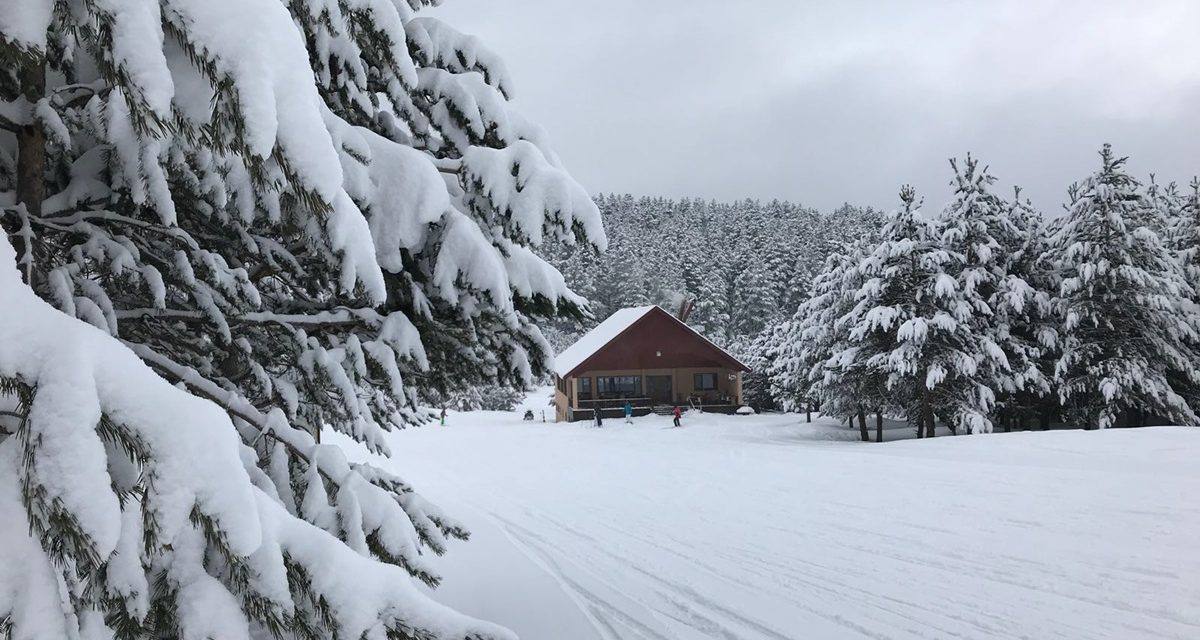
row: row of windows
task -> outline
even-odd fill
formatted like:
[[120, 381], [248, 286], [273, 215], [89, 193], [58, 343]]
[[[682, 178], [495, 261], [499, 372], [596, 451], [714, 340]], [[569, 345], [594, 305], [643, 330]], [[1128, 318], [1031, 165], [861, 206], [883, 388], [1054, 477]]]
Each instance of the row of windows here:
[[[642, 380], [640, 376], [597, 376], [596, 381], [596, 397], [600, 399], [609, 399], [627, 397], [640, 397], [642, 393]], [[693, 388], [697, 391], [712, 391], [717, 389], [717, 373], [694, 373]], [[593, 400], [592, 378], [588, 377], [579, 378], [579, 400]]]
[[596, 377], [597, 390], [601, 398], [622, 397], [635, 397], [641, 395], [641, 376], [609, 376], [609, 377]]
[[[605, 399], [629, 398], [642, 396], [642, 381], [640, 376], [597, 376], [595, 380], [595, 387], [596, 398]], [[579, 399], [586, 400], [593, 399], [593, 377], [579, 378]]]

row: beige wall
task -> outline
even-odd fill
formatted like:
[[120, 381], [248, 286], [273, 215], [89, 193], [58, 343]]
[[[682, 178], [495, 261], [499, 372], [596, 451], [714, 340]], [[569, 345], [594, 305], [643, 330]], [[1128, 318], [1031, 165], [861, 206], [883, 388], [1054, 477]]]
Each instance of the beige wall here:
[[[741, 373], [722, 368], [710, 368], [681, 368], [606, 370], [589, 371], [582, 373], [577, 377], [642, 376], [642, 387], [645, 392], [647, 376], [670, 375], [672, 379], [673, 402], [683, 403], [689, 395], [701, 395], [705, 392], [697, 392], [694, 388], [694, 373], [717, 373], [717, 389], [706, 393], [732, 396], [737, 404], [741, 404]], [[570, 378], [571, 406], [577, 406], [578, 378]], [[729, 380], [729, 373], [735, 373], [735, 380]], [[592, 386], [594, 394], [597, 384], [593, 381]]]
[[[568, 397], [562, 391], [559, 383], [559, 379], [556, 375], [554, 379], [555, 387], [554, 395], [555, 415], [555, 419], [559, 422], [567, 420], [568, 407], [571, 406]], [[571, 379], [568, 379], [567, 383], [571, 383]]]

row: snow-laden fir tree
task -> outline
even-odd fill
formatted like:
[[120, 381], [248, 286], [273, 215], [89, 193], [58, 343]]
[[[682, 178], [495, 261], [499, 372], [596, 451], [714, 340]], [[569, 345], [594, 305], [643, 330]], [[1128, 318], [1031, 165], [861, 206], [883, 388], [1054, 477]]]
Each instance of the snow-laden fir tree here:
[[1169, 210], [1167, 214], [1168, 226], [1168, 240], [1171, 247], [1177, 254], [1187, 280], [1193, 289], [1193, 299], [1200, 303], [1196, 296], [1200, 293], [1200, 178], [1193, 178], [1185, 196], [1172, 192], [1173, 197], [1168, 200]]
[[1123, 412], [1131, 412], [1136, 422], [1151, 413], [1175, 422], [1194, 424], [1198, 418], [1185, 398], [1200, 380], [1196, 347], [1198, 320], [1192, 297], [1195, 291], [1185, 278], [1179, 262], [1156, 230], [1165, 226], [1158, 213], [1141, 190], [1138, 181], [1124, 172], [1125, 158], [1115, 156], [1109, 144], [1101, 149], [1101, 169], [1070, 190], [1070, 202], [1064, 223], [1051, 240], [1047, 258], [1055, 263], [1062, 279], [1057, 305], [1063, 318], [1060, 358], [1055, 369], [1058, 392], [1070, 418], [1082, 427], [1112, 427]]
[[[821, 412], [841, 418], [857, 417], [867, 410], [890, 410], [877, 380], [860, 379], [860, 387], [848, 378], [844, 379], [828, 366], [835, 354], [844, 353], [848, 346], [849, 326], [841, 320], [856, 306], [854, 294], [863, 283], [857, 266], [879, 239], [878, 219], [873, 209], [861, 210], [846, 204], [821, 220], [829, 230], [816, 236], [808, 256], [826, 255], [821, 266], [812, 269], [811, 283], [805, 288], [806, 296], [789, 318], [761, 337], [771, 343], [762, 348], [772, 395], [784, 410], [808, 410], [820, 403]], [[799, 288], [798, 280], [809, 280], [809, 267], [802, 254], [796, 261], [797, 278], [788, 286]], [[784, 291], [784, 301], [797, 297], [796, 291]]]
[[771, 411], [780, 409], [780, 404], [773, 393], [771, 375], [777, 355], [776, 346], [782, 343], [785, 338], [788, 325], [787, 321], [776, 321], [764, 327], [754, 339], [745, 344], [735, 352], [739, 360], [746, 364], [750, 371], [744, 374], [742, 384], [743, 394], [743, 402], [757, 411]]
[[1033, 287], [1024, 277], [1030, 270], [1029, 258], [1030, 233], [1040, 233], [1033, 212], [1019, 202], [1019, 191], [1015, 203], [1007, 203], [990, 190], [996, 179], [969, 154], [964, 161], [952, 160], [954, 196], [941, 216], [941, 246], [953, 255], [962, 255], [963, 263], [956, 274], [959, 290], [973, 294], [969, 298], [975, 306], [970, 317], [970, 329], [1003, 349], [1007, 366], [996, 368], [997, 378], [984, 382], [998, 395], [1002, 407], [1009, 413], [1019, 411], [1025, 398], [1046, 396], [1049, 392], [1048, 378], [1041, 366], [1043, 351], [1053, 336], [1039, 335], [1040, 321], [1049, 311], [1050, 295]]
[[[1158, 191], [1152, 180], [1147, 196], [1159, 209], [1166, 226], [1162, 235], [1174, 253], [1181, 267], [1183, 277], [1192, 290], [1189, 313], [1200, 314], [1200, 178], [1193, 178], [1185, 192], [1180, 194], [1173, 183], [1162, 191]], [[1176, 373], [1171, 378], [1173, 388], [1183, 396], [1194, 412], [1200, 406], [1200, 387]]]
[[13, 637], [491, 637], [505, 632], [454, 615], [413, 591], [405, 575], [437, 583], [423, 556], [466, 534], [397, 478], [367, 465], [349, 465], [336, 448], [315, 441], [322, 428], [338, 430], [384, 454], [386, 430], [423, 419], [414, 401], [425, 388], [447, 392], [480, 382], [520, 384], [545, 371], [550, 348], [536, 326], [546, 318], [578, 312], [581, 301], [533, 250], [545, 242], [606, 244], [596, 206], [563, 170], [541, 132], [508, 106], [511, 84], [500, 61], [474, 39], [416, 11], [428, 2], [163, 0], [147, 2], [18, 0], [0, 10], [0, 217], [9, 236], [0, 255], [0, 396], [0, 515], [7, 526], [0, 549], [0, 627]]
[[782, 325], [775, 334], [776, 346], [765, 356], [771, 363], [770, 375], [773, 394], [785, 410], [804, 410], [819, 400], [823, 413], [844, 418], [856, 415], [863, 408], [861, 400], [866, 388], [857, 388], [848, 377], [843, 378], [832, 360], [836, 354], [852, 355], [849, 345], [849, 326], [840, 320], [856, 306], [854, 294], [862, 284], [857, 267], [871, 245], [859, 242], [842, 244], [828, 256], [823, 269], [813, 281], [809, 297], [799, 308], [791, 319]]
[[1059, 356], [1059, 333], [1061, 322], [1054, 303], [1060, 284], [1058, 273], [1051, 262], [1042, 258], [1047, 251], [1051, 226], [1028, 199], [1023, 199], [1020, 188], [1014, 188], [1013, 197], [1007, 201], [1008, 213], [1007, 218], [1017, 232], [1014, 236], [999, 236], [1000, 248], [1007, 256], [1006, 263], [1009, 276], [1022, 279], [1033, 291], [1019, 313], [1000, 305], [993, 305], [1009, 319], [1008, 335], [1001, 343], [1007, 351], [1011, 368], [1029, 372], [1024, 387], [1018, 390], [1000, 390], [999, 403], [1004, 412], [999, 417], [1007, 430], [1027, 427], [1035, 420], [1044, 428], [1048, 428], [1052, 415], [1057, 414], [1059, 406], [1053, 383], [1053, 370]]
[[987, 303], [975, 288], [958, 280], [966, 257], [943, 247], [937, 224], [920, 216], [915, 192], [909, 186], [901, 190], [902, 207], [883, 226], [881, 242], [856, 268], [863, 285], [855, 292], [856, 306], [839, 321], [849, 324], [849, 344], [829, 361], [835, 377], [869, 380], [882, 374], [893, 407], [901, 407], [918, 427], [919, 435], [934, 436], [935, 417], [955, 428], [977, 433], [990, 431], [994, 393], [989, 385], [1006, 366], [1003, 350], [987, 335], [977, 331], [976, 315], [986, 315]]

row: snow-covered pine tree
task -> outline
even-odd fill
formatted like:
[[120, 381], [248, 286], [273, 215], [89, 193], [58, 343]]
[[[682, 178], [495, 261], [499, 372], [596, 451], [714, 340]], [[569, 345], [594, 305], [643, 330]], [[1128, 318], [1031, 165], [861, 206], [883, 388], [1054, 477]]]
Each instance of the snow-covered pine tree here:
[[[449, 390], [482, 381], [522, 383], [546, 368], [549, 350], [536, 325], [542, 318], [577, 312], [581, 301], [532, 249], [544, 242], [606, 244], [597, 209], [545, 145], [545, 136], [507, 105], [512, 88], [501, 63], [473, 38], [415, 12], [426, 2], [163, 0], [155, 2], [20, 0], [0, 13], [0, 217], [15, 249], [23, 286], [10, 275], [8, 242], [2, 244], [5, 308], [29, 307], [32, 316], [5, 314], [0, 374], [9, 415], [0, 430], [2, 517], [15, 528], [1, 565], [25, 567], [42, 580], [20, 601], [0, 600], [0, 617], [13, 637], [68, 637], [106, 625], [120, 637], [274, 635], [308, 637], [451, 637], [504, 635], [494, 628], [464, 623], [412, 591], [398, 573], [438, 582], [421, 555], [466, 532], [432, 508], [399, 479], [367, 465], [349, 465], [336, 448], [315, 442], [321, 428], [333, 428], [385, 454], [384, 430], [423, 419], [413, 400], [421, 389]], [[41, 324], [63, 331], [65, 340], [97, 345], [72, 356], [34, 330]], [[131, 361], [130, 352], [194, 398], [187, 400]], [[187, 423], [178, 442], [159, 439], [166, 418]], [[71, 315], [112, 337], [82, 331]], [[226, 418], [214, 413], [196, 395], [220, 405]], [[54, 317], [29, 291], [60, 310]]]
[[1054, 369], [1060, 397], [1071, 418], [1084, 427], [1112, 427], [1123, 412], [1132, 412], [1136, 423], [1148, 414], [1193, 425], [1198, 417], [1175, 385], [1200, 383], [1196, 345], [1198, 317], [1190, 302], [1195, 290], [1186, 282], [1178, 261], [1154, 229], [1162, 227], [1157, 213], [1141, 192], [1139, 182], [1124, 171], [1126, 158], [1115, 156], [1107, 143], [1101, 150], [1101, 169], [1070, 190], [1070, 202], [1064, 223], [1051, 240], [1047, 258], [1055, 263], [1062, 279], [1057, 305], [1062, 315], [1062, 354]]
[[1200, 264], [1200, 178], [1193, 178], [1185, 195], [1177, 195], [1170, 203], [1171, 208], [1168, 214], [1168, 238], [1170, 246], [1177, 253], [1186, 279], [1193, 289], [1193, 299], [1200, 303]]
[[1163, 185], [1158, 182], [1155, 174], [1151, 173], [1149, 179], [1144, 188], [1144, 194], [1147, 205], [1153, 212], [1148, 226], [1165, 242], [1170, 246], [1173, 233], [1173, 227], [1180, 214], [1184, 199], [1174, 181]]
[[[1191, 302], [1189, 313], [1200, 314], [1200, 178], [1192, 178], [1186, 194], [1177, 194], [1168, 221], [1168, 231], [1169, 241], [1179, 261], [1185, 280], [1192, 289]], [[1200, 386], [1178, 375], [1172, 377], [1173, 387], [1182, 395], [1193, 409], [1200, 407]]]
[[857, 269], [859, 262], [872, 247], [859, 243], [845, 243], [830, 253], [822, 270], [813, 281], [809, 299], [802, 303], [791, 319], [782, 325], [774, 336], [776, 346], [765, 356], [771, 363], [770, 373], [772, 393], [785, 410], [806, 410], [814, 403], [819, 402], [822, 413], [843, 418], [854, 416], [864, 409], [862, 394], [870, 389], [856, 387], [850, 378], [842, 376], [833, 359], [839, 354], [847, 354], [849, 347], [849, 326], [839, 321], [855, 307], [854, 294], [862, 284]]
[[727, 257], [731, 261], [732, 273], [729, 306], [731, 348], [747, 350], [758, 339], [767, 326], [790, 316], [799, 302], [786, 300], [789, 286], [798, 286], [812, 276], [810, 272], [797, 273], [793, 271], [800, 257], [812, 258], [815, 252], [805, 251], [800, 242], [803, 237], [801, 218], [806, 212], [788, 203], [773, 201], [764, 206], [754, 201], [744, 201], [729, 222], [732, 245]]
[[835, 376], [861, 379], [875, 388], [874, 377], [882, 375], [893, 407], [902, 408], [918, 426], [919, 435], [934, 436], [934, 417], [973, 433], [988, 432], [993, 427], [989, 417], [995, 397], [988, 385], [1005, 365], [1003, 350], [988, 336], [976, 331], [976, 315], [988, 306], [975, 288], [961, 285], [958, 277], [966, 258], [942, 247], [937, 224], [919, 216], [916, 194], [910, 186], [900, 192], [902, 206], [883, 227], [881, 243], [855, 268], [863, 283], [855, 294], [856, 306], [839, 321], [849, 324], [849, 344], [829, 362]]
[[748, 366], [750, 371], [743, 376], [743, 402], [757, 411], [779, 410], [779, 405], [772, 391], [771, 373], [777, 353], [776, 346], [784, 340], [787, 322], [777, 321], [767, 325], [755, 337], [734, 352], [739, 359]]
[[[415, 570], [431, 580], [418, 550], [421, 544], [439, 550], [447, 536], [462, 536], [464, 531], [394, 476], [368, 466], [352, 464], [333, 445], [318, 445], [304, 432], [292, 428], [278, 407], [265, 414], [246, 402], [231, 413], [165, 381], [116, 338], [47, 304], [22, 282], [11, 245], [0, 242], [0, 427], [0, 633], [15, 640], [54, 638], [222, 638], [509, 638], [508, 631], [457, 614], [420, 593], [408, 575]], [[263, 462], [243, 437], [253, 421], [261, 421], [280, 444]]]
[[642, 259], [637, 255], [635, 246], [628, 242], [612, 242], [605, 258], [605, 267], [601, 273], [595, 274], [591, 291], [595, 297], [592, 301], [592, 306], [597, 319], [602, 320], [621, 308], [644, 305], [649, 302], [645, 292], [646, 284], [646, 275]]
[[1007, 421], [1027, 396], [1042, 396], [1049, 392], [1048, 380], [1040, 367], [1042, 346], [1032, 338], [1032, 324], [1048, 304], [1048, 295], [1039, 292], [1025, 280], [1018, 267], [1024, 265], [1029, 233], [1039, 231], [1030, 216], [1013, 214], [1029, 214], [1018, 205], [1007, 203], [989, 190], [995, 179], [968, 154], [965, 161], [950, 160], [954, 176], [954, 197], [944, 210], [941, 219], [941, 246], [954, 255], [961, 255], [964, 261], [956, 276], [960, 290], [969, 293], [976, 306], [971, 315], [971, 329], [1003, 349], [1007, 366], [992, 369], [997, 375], [996, 379], [983, 382], [999, 396], [998, 412], [1003, 415], [992, 416], [993, 421]]
[[994, 305], [1009, 316], [1009, 334], [1001, 344], [1013, 353], [1009, 357], [1011, 368], [1023, 367], [1029, 373], [1025, 379], [1027, 384], [1017, 392], [1000, 390], [1004, 410], [1003, 423], [1005, 430], [1029, 427], [1035, 419], [1042, 428], [1048, 428], [1051, 416], [1059, 411], [1059, 403], [1053, 388], [1053, 370], [1059, 356], [1059, 331], [1061, 320], [1056, 313], [1054, 302], [1060, 284], [1057, 272], [1043, 257], [1048, 247], [1050, 228], [1043, 215], [1028, 199], [1023, 199], [1020, 188], [1014, 188], [1013, 198], [1007, 202], [1008, 219], [1019, 233], [1013, 236], [999, 236], [1001, 250], [1008, 256], [1007, 269], [1010, 277], [1018, 277], [1032, 288], [1032, 296], [1017, 314], [1001, 305]]

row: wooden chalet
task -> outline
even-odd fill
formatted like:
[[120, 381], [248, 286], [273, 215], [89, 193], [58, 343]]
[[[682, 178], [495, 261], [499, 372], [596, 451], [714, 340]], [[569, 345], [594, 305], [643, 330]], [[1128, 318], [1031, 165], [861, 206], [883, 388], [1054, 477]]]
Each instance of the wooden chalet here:
[[669, 409], [675, 406], [693, 407], [706, 411], [733, 413], [742, 403], [742, 375], [750, 369], [659, 306], [646, 306], [619, 310], [558, 356], [555, 363], [555, 393], [556, 421], [591, 420], [599, 409], [604, 417], [621, 417], [626, 402], [632, 403], [635, 415], [644, 415], [656, 409]]

